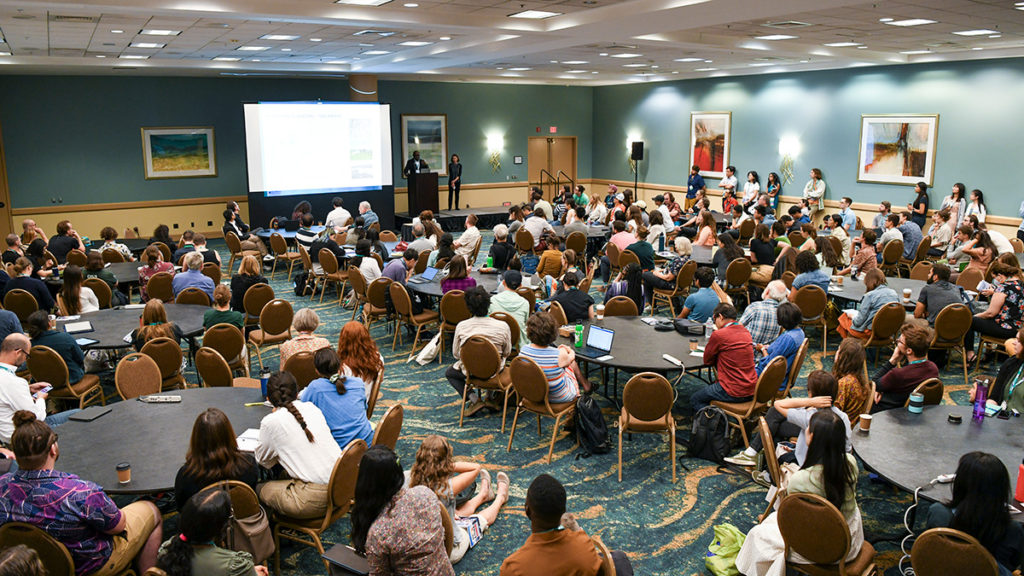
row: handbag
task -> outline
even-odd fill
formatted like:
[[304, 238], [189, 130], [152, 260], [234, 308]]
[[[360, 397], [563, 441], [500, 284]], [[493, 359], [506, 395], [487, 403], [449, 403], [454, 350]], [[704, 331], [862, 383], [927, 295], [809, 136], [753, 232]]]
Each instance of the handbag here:
[[255, 563], [260, 564], [272, 556], [275, 550], [274, 542], [268, 518], [261, 505], [257, 513], [245, 518], [237, 518], [232, 515], [227, 531], [226, 544], [229, 549], [236, 551], [244, 551], [251, 554]]
[[425, 365], [433, 361], [438, 355], [440, 348], [441, 331], [440, 331], [414, 356], [410, 355], [409, 361], [415, 360], [419, 365]]

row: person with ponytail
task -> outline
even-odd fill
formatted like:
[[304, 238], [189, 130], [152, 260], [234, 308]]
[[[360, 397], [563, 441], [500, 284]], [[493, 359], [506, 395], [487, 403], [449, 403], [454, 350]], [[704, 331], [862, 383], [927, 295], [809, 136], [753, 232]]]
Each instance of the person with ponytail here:
[[35, 550], [22, 544], [0, 550], [0, 576], [47, 576], [47, 571]]
[[351, 515], [351, 540], [356, 551], [365, 555], [370, 568], [370, 574], [389, 574], [395, 576], [429, 575], [434, 576], [454, 576], [454, 570], [446, 552], [444, 530], [437, 496], [426, 485], [403, 489], [405, 478], [396, 454], [387, 446], [374, 445], [364, 454], [360, 463]]
[[214, 544], [223, 537], [232, 513], [231, 501], [227, 491], [218, 488], [205, 490], [189, 498], [182, 508], [178, 523], [181, 533], [161, 544], [156, 565], [170, 576], [268, 576], [268, 569], [264, 566], [254, 566], [253, 558], [248, 552], [227, 550]]
[[341, 457], [341, 449], [334, 440], [323, 413], [313, 403], [298, 401], [298, 387], [294, 376], [288, 372], [280, 372], [271, 376], [268, 382], [268, 399], [274, 408], [261, 422], [255, 456], [258, 463], [268, 469], [280, 464], [287, 476], [283, 479], [268, 481], [257, 486], [257, 493], [261, 502], [285, 516], [301, 519], [321, 517], [327, 512], [328, 486], [335, 462]]
[[338, 355], [330, 346], [318, 349], [314, 354], [314, 365], [320, 377], [314, 380], [299, 393], [299, 400], [311, 403], [321, 410], [339, 447], [344, 449], [351, 441], [362, 438], [368, 446], [372, 444], [374, 432], [367, 417], [367, 394], [365, 381], [357, 377], [340, 374], [340, 361]]
[[[844, 561], [850, 562], [859, 555], [864, 539], [861, 515], [856, 498], [856, 487], [858, 468], [855, 458], [846, 451], [848, 428], [842, 419], [832, 410], [818, 410], [811, 416], [809, 426], [805, 432], [808, 451], [801, 469], [790, 477], [787, 494], [807, 493], [822, 496], [840, 511], [847, 523], [851, 537], [849, 551]], [[781, 576], [786, 573], [785, 544], [778, 527], [777, 512], [773, 512], [749, 532], [737, 558], [736, 566], [742, 574], [750, 576]], [[787, 559], [794, 563], [806, 564], [810, 562], [794, 553]]]
[[152, 502], [141, 500], [120, 508], [104, 493], [101, 487], [67, 472], [54, 469], [60, 454], [57, 434], [31, 411], [21, 410], [13, 414], [15, 429], [10, 442], [20, 470], [0, 476], [0, 526], [9, 522], [26, 522], [43, 530], [63, 544], [70, 554], [78, 576], [92, 574], [105, 576], [122, 573], [134, 563], [135, 571], [140, 574], [153, 566], [162, 537], [162, 523], [160, 511]]
[[147, 302], [140, 318], [140, 327], [134, 330], [131, 335], [132, 342], [136, 351], [141, 351], [142, 347], [149, 341], [159, 337], [167, 337], [173, 339], [178, 345], [183, 337], [183, 333], [179, 327], [168, 320], [165, 308], [162, 301], [154, 298]]

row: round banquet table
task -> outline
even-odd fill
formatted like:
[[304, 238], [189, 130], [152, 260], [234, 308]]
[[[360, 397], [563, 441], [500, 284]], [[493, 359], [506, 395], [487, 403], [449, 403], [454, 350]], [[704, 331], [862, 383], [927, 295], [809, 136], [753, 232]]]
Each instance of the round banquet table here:
[[[611, 352], [612, 359], [601, 360], [578, 357], [577, 360], [631, 372], [651, 371], [661, 373], [679, 370], [678, 366], [663, 358], [664, 353], [671, 355], [679, 360], [687, 370], [704, 368], [703, 356], [693, 356], [689, 350], [689, 340], [696, 337], [699, 346], [704, 347], [707, 340], [706, 336], [684, 336], [675, 331], [658, 332], [653, 327], [643, 322], [640, 317], [611, 317], [607, 316], [603, 319], [583, 323], [584, 328], [583, 341], [587, 340], [591, 323], [614, 331]], [[574, 345], [570, 338], [560, 337], [556, 344]]]
[[[874, 414], [870, 432], [866, 434], [856, 430], [853, 434], [853, 449], [866, 467], [906, 491], [912, 492], [918, 487], [926, 487], [919, 495], [933, 501], [950, 499], [952, 484], [928, 486], [930, 482], [940, 474], [955, 473], [960, 455], [978, 450], [993, 454], [1003, 462], [1013, 479], [1024, 455], [1024, 431], [1020, 417], [1006, 420], [990, 417], [979, 423], [972, 420], [972, 406], [937, 405], [925, 407], [922, 414], [913, 414], [901, 407]], [[949, 413], [960, 414], [963, 420], [961, 424], [952, 424], [947, 421]]]
[[[432, 282], [420, 283], [406, 282], [406, 288], [411, 292], [415, 292], [427, 296], [437, 298], [441, 298], [443, 294], [441, 288], [439, 274]], [[497, 288], [499, 284], [500, 274], [483, 274], [476, 270], [472, 270], [469, 275], [476, 280], [478, 286], [482, 286], [489, 292], [494, 292]], [[420, 276], [414, 275], [413, 278]]]
[[114, 275], [117, 280], [119, 285], [124, 286], [138, 286], [140, 282], [138, 269], [146, 264], [137, 262], [128, 262], [112, 263], [105, 267]]
[[[119, 308], [102, 310], [81, 315], [81, 318], [72, 322], [89, 321], [92, 325], [94, 331], [74, 334], [72, 336], [92, 339], [99, 342], [83, 347], [90, 349], [114, 349], [131, 347], [131, 342], [124, 342], [124, 337], [139, 327], [139, 319], [142, 313], [142, 308]], [[168, 320], [178, 326], [186, 337], [200, 335], [203, 330], [203, 314], [211, 308], [206, 306], [178, 304], [165, 304]], [[61, 330], [66, 321], [57, 321], [57, 328]]]
[[[269, 240], [272, 234], [276, 233], [281, 235], [286, 241], [290, 241], [294, 240], [297, 231], [289, 231], [282, 228], [277, 229], [262, 229], [254, 234], [258, 237], [264, 240]], [[324, 230], [327, 227], [320, 225], [315, 225], [310, 228], [314, 233], [318, 233]]]
[[[921, 290], [927, 283], [921, 280], [890, 277], [886, 277], [886, 284], [898, 294], [904, 307], [912, 310], [916, 305]], [[833, 298], [859, 303], [863, 300], [866, 290], [862, 275], [856, 281], [846, 276], [842, 286], [830, 284], [828, 295]], [[903, 302], [903, 290], [908, 288], [912, 291], [909, 302]]]
[[[209, 407], [217, 407], [226, 413], [237, 436], [249, 428], [259, 428], [262, 419], [271, 409], [263, 405], [247, 407], [243, 404], [263, 401], [260, 389], [242, 388], [198, 388], [174, 391], [170, 394], [182, 396], [181, 403], [144, 403], [137, 400], [122, 401], [109, 405], [110, 412], [90, 422], [70, 421], [57, 429], [61, 454], [55, 468], [78, 475], [82, 479], [95, 482], [109, 494], [148, 494], [173, 490], [176, 473], [185, 460], [192, 428], [196, 417]], [[132, 481], [126, 484], [119, 484], [115, 466], [121, 462], [130, 462]]]
[[[137, 258], [145, 250], [149, 243], [148, 239], [140, 238], [118, 238], [115, 242], [125, 245], [133, 254]], [[92, 241], [85, 247], [90, 250], [97, 250], [104, 244], [103, 240], [97, 239]]]

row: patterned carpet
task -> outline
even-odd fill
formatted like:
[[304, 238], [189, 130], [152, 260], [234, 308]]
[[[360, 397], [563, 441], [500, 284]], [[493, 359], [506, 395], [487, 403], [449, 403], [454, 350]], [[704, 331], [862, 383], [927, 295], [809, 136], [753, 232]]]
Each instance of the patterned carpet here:
[[[673, 485], [665, 436], [636, 434], [625, 442], [623, 483], [617, 482], [615, 413], [608, 401], [598, 396], [611, 431], [612, 453], [578, 459], [573, 440], [561, 432], [552, 463], [544, 463], [552, 421], [546, 418], [539, 438], [533, 418], [520, 423], [512, 451], [506, 452], [507, 436], [500, 434], [500, 415], [480, 414], [458, 427], [459, 399], [443, 375], [452, 357], [424, 366], [408, 362], [409, 339], [393, 353], [385, 326], [378, 324], [372, 331], [386, 360], [386, 377], [374, 417], [379, 418], [389, 406], [399, 401], [405, 408], [405, 422], [397, 450], [404, 466], [410, 466], [422, 437], [436, 432], [450, 438], [458, 458], [481, 463], [493, 473], [504, 470], [513, 479], [509, 502], [484, 538], [455, 568], [460, 575], [496, 575], [503, 559], [522, 545], [530, 531], [523, 509], [526, 490], [532, 478], [541, 473], [551, 473], [567, 487], [570, 508], [586, 531], [599, 534], [610, 547], [627, 552], [637, 574], [662, 576], [705, 573], [704, 560], [714, 525], [729, 522], [746, 532], [765, 508], [765, 489], [751, 482], [749, 478], [718, 467], [707, 461], [686, 457], [684, 448], [679, 450], [679, 481]], [[870, 480], [863, 470], [857, 494], [863, 513], [866, 539], [876, 545], [879, 567], [886, 568], [898, 562], [903, 513], [912, 497], [887, 484]], [[294, 296], [290, 283], [279, 272], [273, 286], [277, 295], [293, 302], [294, 307], [311, 306], [322, 318], [319, 333], [334, 342], [342, 325], [350, 319], [353, 311], [340, 308], [329, 290], [323, 304]], [[288, 575], [324, 573], [314, 549], [284, 543], [281, 569]], [[830, 369], [832, 358], [825, 358], [820, 349], [820, 334], [811, 330], [812, 348], [804, 364], [795, 394], [805, 395], [804, 378], [813, 369]], [[954, 364], [943, 375], [947, 403], [966, 403], [966, 387]], [[348, 541], [349, 521], [343, 518], [326, 535], [325, 546]], [[703, 383], [687, 376], [680, 385], [677, 407], [688, 406], [689, 395]], [[279, 363], [276, 351], [264, 353], [264, 363], [274, 370]], [[492, 235], [486, 230], [482, 254], [486, 254]], [[167, 521], [167, 530], [174, 530], [175, 518]], [[689, 430], [689, 420], [680, 423], [680, 429]], [[211, 246], [226, 254], [222, 243]], [[629, 375], [620, 375], [621, 386]]]

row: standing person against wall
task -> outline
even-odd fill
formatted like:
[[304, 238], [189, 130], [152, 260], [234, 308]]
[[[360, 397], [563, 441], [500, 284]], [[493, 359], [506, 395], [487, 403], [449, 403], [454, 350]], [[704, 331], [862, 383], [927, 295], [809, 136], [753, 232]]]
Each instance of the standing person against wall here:
[[450, 162], [448, 166], [448, 175], [449, 179], [448, 186], [449, 191], [448, 200], [448, 210], [453, 210], [453, 198], [454, 200], [454, 209], [460, 209], [459, 198], [461, 187], [462, 166], [458, 154], [452, 154]]
[[911, 212], [911, 221], [919, 226], [923, 231], [926, 225], [928, 205], [929, 201], [927, 192], [928, 186], [925, 182], [918, 182], [915, 187], [916, 196], [913, 203], [907, 205]]
[[810, 179], [806, 184], [803, 193], [803, 197], [807, 202], [810, 212], [809, 216], [813, 220], [815, 213], [823, 208], [823, 199], [826, 189], [826, 184], [822, 177], [822, 173], [820, 169], [816, 168], [812, 168], [810, 174]]

